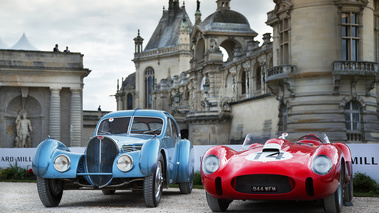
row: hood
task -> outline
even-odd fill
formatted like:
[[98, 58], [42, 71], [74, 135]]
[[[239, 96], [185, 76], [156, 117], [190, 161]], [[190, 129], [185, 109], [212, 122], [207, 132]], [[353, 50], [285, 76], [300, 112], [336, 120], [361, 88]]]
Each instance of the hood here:
[[121, 135], [107, 135], [103, 137], [106, 137], [112, 139], [116, 142], [119, 148], [127, 151], [133, 151], [128, 149], [134, 148], [133, 149], [133, 150], [137, 149], [138, 151], [142, 146], [143, 144], [152, 139], [156, 137], [152, 135], [135, 135], [131, 136]]
[[272, 139], [267, 141], [264, 145], [258, 145], [246, 150], [236, 153], [230, 160], [231, 165], [239, 164], [244, 166], [250, 165], [254, 167], [258, 165], [261, 166], [267, 166], [282, 167], [284, 168], [289, 165], [303, 166], [309, 164], [309, 161], [315, 152], [317, 147], [306, 146], [302, 145], [298, 145], [288, 141], [280, 139]]

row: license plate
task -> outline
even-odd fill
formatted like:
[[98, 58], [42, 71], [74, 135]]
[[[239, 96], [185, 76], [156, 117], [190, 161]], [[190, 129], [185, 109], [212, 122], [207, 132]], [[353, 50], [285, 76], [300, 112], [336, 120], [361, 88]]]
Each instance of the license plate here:
[[273, 186], [252, 186], [252, 192], [275, 192], [277, 191], [277, 187]]

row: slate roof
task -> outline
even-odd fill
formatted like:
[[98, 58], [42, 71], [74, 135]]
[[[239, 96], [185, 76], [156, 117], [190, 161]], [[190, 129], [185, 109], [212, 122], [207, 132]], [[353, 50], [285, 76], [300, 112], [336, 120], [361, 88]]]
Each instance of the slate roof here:
[[179, 31], [181, 24], [183, 20], [183, 15], [186, 19], [186, 22], [191, 30], [193, 26], [186, 11], [184, 7], [179, 8], [179, 6], [175, 7], [163, 12], [163, 14], [156, 28], [144, 50], [145, 51], [164, 47], [177, 46], [179, 43]]
[[218, 10], [212, 14], [207, 17], [199, 26], [203, 31], [211, 31], [226, 32], [247, 33], [251, 33], [256, 34], [256, 32], [250, 28], [250, 25], [248, 21], [245, 16], [235, 11], [231, 10]]

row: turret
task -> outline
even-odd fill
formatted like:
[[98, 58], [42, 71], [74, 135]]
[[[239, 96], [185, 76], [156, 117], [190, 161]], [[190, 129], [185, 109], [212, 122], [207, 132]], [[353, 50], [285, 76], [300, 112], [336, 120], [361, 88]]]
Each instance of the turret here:
[[135, 45], [135, 53], [140, 53], [142, 52], [142, 48], [143, 40], [144, 40], [140, 35], [140, 31], [138, 28], [138, 35], [135, 39], [134, 37]]

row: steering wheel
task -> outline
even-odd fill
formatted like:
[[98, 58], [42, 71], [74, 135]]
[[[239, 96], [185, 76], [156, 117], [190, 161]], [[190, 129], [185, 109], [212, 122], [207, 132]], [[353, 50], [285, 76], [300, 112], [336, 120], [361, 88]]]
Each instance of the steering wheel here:
[[302, 136], [295, 141], [297, 142], [301, 140], [317, 140], [322, 143], [324, 143], [322, 140], [315, 135], [313, 134], [310, 134]]

